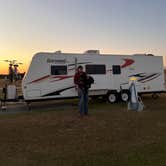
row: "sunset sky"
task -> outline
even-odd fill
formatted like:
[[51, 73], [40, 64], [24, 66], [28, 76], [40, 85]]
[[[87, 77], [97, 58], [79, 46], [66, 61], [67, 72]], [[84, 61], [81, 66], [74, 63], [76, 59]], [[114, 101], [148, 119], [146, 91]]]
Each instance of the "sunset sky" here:
[[166, 0], [0, 0], [0, 73], [3, 73], [7, 71], [7, 65], [1, 60], [8, 59], [15, 59], [25, 64], [19, 67], [21, 71], [26, 71], [28, 65], [33, 55], [37, 52], [53, 52], [57, 50], [62, 50], [62, 52], [83, 52], [89, 49], [99, 49], [103, 53], [131, 54], [140, 53], [152, 53], [156, 55], [162, 55], [165, 59], [166, 53]]

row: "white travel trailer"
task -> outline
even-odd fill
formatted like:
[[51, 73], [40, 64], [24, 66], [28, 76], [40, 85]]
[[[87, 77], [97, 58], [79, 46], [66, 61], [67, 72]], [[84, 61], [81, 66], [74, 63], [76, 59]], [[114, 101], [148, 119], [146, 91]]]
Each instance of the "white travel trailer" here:
[[123, 101], [127, 101], [129, 97], [129, 81], [130, 77], [137, 77], [137, 91], [140, 93], [159, 93], [165, 91], [165, 83], [163, 65], [163, 60], [161, 56], [154, 56], [151, 54], [120, 55], [100, 54], [98, 50], [89, 50], [82, 54], [68, 53], [62, 53], [58, 51], [54, 53], [39, 53], [35, 54], [30, 65], [29, 69], [26, 74], [23, 80], [22, 85], [24, 99], [28, 102], [40, 100], [60, 99], [65, 98], [72, 98], [77, 97], [77, 92], [73, 83], [73, 79], [77, 66], [82, 65], [85, 71], [94, 78], [94, 83], [91, 87], [89, 91], [89, 96], [100, 96], [107, 97], [108, 101], [112, 103], [116, 102], [120, 97]]

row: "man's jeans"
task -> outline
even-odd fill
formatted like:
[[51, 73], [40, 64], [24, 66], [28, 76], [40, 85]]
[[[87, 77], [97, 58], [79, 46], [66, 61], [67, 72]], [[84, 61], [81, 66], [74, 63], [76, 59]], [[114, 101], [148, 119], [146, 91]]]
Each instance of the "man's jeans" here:
[[85, 89], [78, 88], [79, 103], [79, 111], [81, 115], [87, 115], [88, 113], [88, 91], [83, 90]]

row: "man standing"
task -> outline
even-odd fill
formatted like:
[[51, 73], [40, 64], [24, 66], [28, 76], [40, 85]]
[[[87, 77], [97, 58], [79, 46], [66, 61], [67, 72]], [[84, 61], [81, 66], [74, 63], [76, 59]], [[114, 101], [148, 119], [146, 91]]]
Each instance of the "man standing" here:
[[88, 115], [88, 93], [87, 78], [87, 74], [83, 71], [83, 67], [81, 66], [80, 65], [77, 69], [77, 71], [74, 77], [74, 82], [76, 86], [78, 92], [79, 102], [79, 111], [81, 116], [86, 115]]

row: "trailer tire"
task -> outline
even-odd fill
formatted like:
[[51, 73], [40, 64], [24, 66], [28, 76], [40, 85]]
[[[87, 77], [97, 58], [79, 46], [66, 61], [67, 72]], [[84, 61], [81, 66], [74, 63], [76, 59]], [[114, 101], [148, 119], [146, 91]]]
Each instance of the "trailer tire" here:
[[107, 97], [109, 103], [113, 103], [117, 102], [118, 98], [118, 94], [116, 93], [109, 93], [108, 92]]
[[120, 95], [121, 99], [123, 102], [127, 102], [129, 100], [130, 96], [130, 95], [129, 91], [125, 90], [127, 91], [122, 91]]

